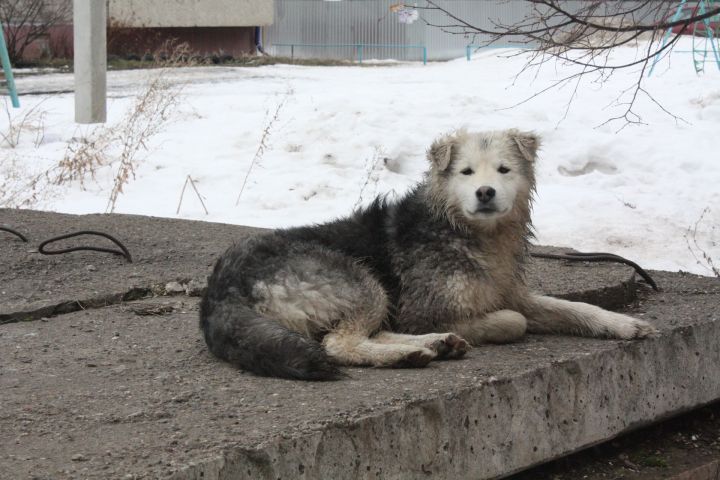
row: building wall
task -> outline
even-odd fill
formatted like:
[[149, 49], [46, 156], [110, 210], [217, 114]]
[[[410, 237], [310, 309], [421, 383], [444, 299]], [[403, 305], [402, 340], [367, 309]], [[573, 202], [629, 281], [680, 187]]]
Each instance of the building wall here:
[[108, 33], [108, 53], [125, 58], [137, 56], [142, 57], [145, 53], [156, 54], [167, 48], [166, 42], [171, 40], [176, 43], [187, 43], [192, 52], [204, 57], [222, 54], [236, 57], [255, 53], [255, 27], [168, 27], [166, 28], [109, 28]]
[[[73, 50], [73, 32], [72, 25], [65, 24], [51, 27], [45, 35], [31, 43], [24, 52], [23, 57], [24, 61], [32, 61], [41, 58], [71, 58]], [[24, 35], [26, 27], [19, 30], [20, 35]]]
[[[269, 24], [273, 17], [273, 0], [105, 0], [109, 2], [108, 23], [108, 53], [112, 55], [142, 55], [155, 52], [163, 46], [164, 42], [170, 39], [188, 43], [191, 50], [201, 55], [226, 54], [237, 56], [255, 53], [254, 27]], [[46, 0], [47, 8], [61, 8], [67, 12], [66, 18], [48, 30], [47, 34], [36, 40], [24, 51], [23, 60], [32, 61], [41, 57], [72, 58], [73, 50], [72, 0]], [[10, 27], [23, 36], [29, 27], [11, 23]], [[19, 5], [18, 12], [22, 13], [23, 6]]]
[[273, 0], [115, 0], [109, 0], [108, 14], [112, 22], [128, 27], [219, 27], [262, 26], [271, 24], [273, 20]]

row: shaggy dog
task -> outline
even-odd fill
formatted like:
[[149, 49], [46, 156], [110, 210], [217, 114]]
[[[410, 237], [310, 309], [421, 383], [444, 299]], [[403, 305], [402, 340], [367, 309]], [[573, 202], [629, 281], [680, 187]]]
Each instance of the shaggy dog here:
[[649, 323], [586, 304], [535, 295], [527, 290], [523, 273], [531, 234], [530, 211], [535, 184], [534, 165], [540, 140], [534, 134], [514, 130], [474, 133], [460, 131], [434, 141], [427, 155], [431, 166], [425, 180], [397, 202], [388, 203], [381, 199], [347, 218], [316, 226], [286, 229], [241, 240], [226, 251], [216, 264], [201, 305], [200, 324], [211, 353], [255, 374], [310, 380], [334, 379], [342, 375], [336, 365], [356, 365], [380, 367], [420, 367], [435, 359], [461, 357], [471, 345], [512, 342], [529, 333], [554, 333], [625, 339], [643, 338], [656, 331]]

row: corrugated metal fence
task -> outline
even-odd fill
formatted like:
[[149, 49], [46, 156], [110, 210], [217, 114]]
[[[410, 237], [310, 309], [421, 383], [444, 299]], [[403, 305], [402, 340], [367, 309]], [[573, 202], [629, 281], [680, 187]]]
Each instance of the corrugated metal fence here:
[[[395, 0], [350, 0], [336, 1], [314, 0], [275, 0], [275, 15], [273, 25], [265, 28], [264, 39], [266, 47], [271, 54], [290, 57], [290, 46], [277, 46], [277, 44], [289, 44], [324, 45], [320, 47], [294, 46], [293, 55], [299, 58], [357, 59], [357, 49], [351, 46], [327, 46], [360, 44], [373, 45], [389, 45], [385, 47], [363, 47], [363, 58], [410, 60], [422, 60], [422, 50], [417, 48], [399, 48], [392, 45], [425, 46], [429, 60], [441, 60], [464, 56], [465, 46], [474, 40], [470, 35], [450, 34], [430, 25], [445, 25], [456, 22], [437, 11], [418, 9], [421, 18], [409, 24], [400, 22], [398, 14], [389, 9]], [[522, 19], [529, 11], [527, 2], [517, 1], [452, 0], [444, 2], [443, 6], [469, 23], [486, 28], [492, 28], [492, 21], [500, 19], [505, 23]]]
[[[398, 4], [400, 0], [275, 0], [274, 24], [264, 29], [264, 42], [267, 50], [273, 55], [306, 58], [344, 59], [357, 60], [359, 53], [363, 58], [409, 60], [419, 61], [423, 59], [423, 50], [417, 46], [426, 47], [428, 60], [443, 60], [465, 56], [466, 45], [485, 40], [479, 35], [449, 33], [439, 26], [449, 26], [458, 22], [441, 12], [424, 9], [425, 1], [416, 1], [420, 18], [411, 23], [401, 23], [401, 16], [389, 8], [394, 4]], [[440, 0], [436, 2], [457, 17], [475, 26], [494, 31], [496, 22], [511, 25], [533, 14], [531, 3], [523, 0]], [[581, 0], [564, 4], [570, 10], [574, 10], [587, 3]], [[356, 44], [365, 44], [360, 50]], [[622, 1], [626, 6], [632, 2]], [[462, 29], [449, 28], [456, 32]], [[368, 45], [384, 45], [378, 47]]]

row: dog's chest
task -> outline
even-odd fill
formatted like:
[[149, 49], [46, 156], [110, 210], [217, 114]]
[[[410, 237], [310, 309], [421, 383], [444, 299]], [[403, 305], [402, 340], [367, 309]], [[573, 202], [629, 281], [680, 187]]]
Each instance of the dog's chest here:
[[503, 249], [478, 248], [471, 245], [461, 245], [456, 247], [463, 257], [462, 264], [453, 269], [448, 286], [451, 290], [448, 294], [455, 300], [460, 308], [467, 312], [486, 312], [504, 308], [511, 293], [517, 287], [515, 280], [515, 272], [516, 268], [515, 257]]
[[[488, 245], [477, 242], [469, 242], [464, 239], [446, 239], [441, 243], [426, 244], [404, 252], [404, 267], [400, 276], [405, 302], [424, 304], [429, 301], [433, 306], [451, 316], [469, 317], [504, 308], [512, 294], [516, 268], [515, 259], [506, 249], [493, 249]], [[422, 292], [429, 297], [418, 298], [418, 292]]]

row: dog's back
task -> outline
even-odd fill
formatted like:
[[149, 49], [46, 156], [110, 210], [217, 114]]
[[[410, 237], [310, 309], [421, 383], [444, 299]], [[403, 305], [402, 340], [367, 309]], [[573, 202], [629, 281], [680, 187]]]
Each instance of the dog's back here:
[[244, 369], [263, 375], [310, 380], [338, 379], [340, 372], [327, 356], [327, 342], [324, 348], [320, 343], [329, 331], [345, 328], [349, 335], [368, 335], [378, 330], [386, 315], [387, 305], [385, 290], [373, 273], [375, 265], [390, 264], [385, 257], [384, 226], [386, 206], [380, 200], [349, 218], [322, 225], [282, 230], [242, 241], [226, 251], [216, 264], [201, 304], [200, 323], [206, 341], [212, 353]]

